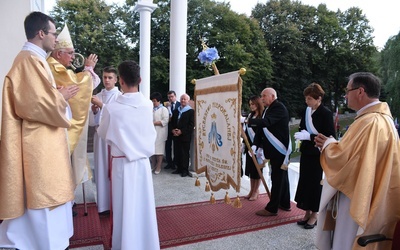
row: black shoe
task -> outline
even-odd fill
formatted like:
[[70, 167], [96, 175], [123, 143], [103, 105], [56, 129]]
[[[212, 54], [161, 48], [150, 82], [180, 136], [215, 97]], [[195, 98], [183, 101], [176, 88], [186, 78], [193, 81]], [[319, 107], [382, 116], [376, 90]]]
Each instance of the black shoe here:
[[173, 174], [181, 174], [181, 171], [177, 170], [176, 170], [171, 173]]
[[190, 177], [193, 177], [193, 174], [190, 172], [189, 172], [186, 174]]
[[276, 216], [279, 214], [270, 212], [268, 210], [264, 209], [257, 211], [256, 214], [257, 215], [266, 217], [271, 216]]
[[311, 225], [307, 223], [304, 225], [304, 229], [313, 229], [317, 224], [317, 222], [315, 222], [315, 223]]
[[308, 220], [299, 220], [298, 222], [297, 220], [297, 225], [303, 226], [307, 224]]
[[78, 214], [76, 211], [72, 210], [72, 213], [73, 217], [76, 217]]
[[173, 169], [173, 166], [169, 164], [165, 166], [164, 169]]
[[189, 175], [188, 174], [187, 172], [183, 172], [182, 174], [181, 172], [181, 177], [185, 177]]

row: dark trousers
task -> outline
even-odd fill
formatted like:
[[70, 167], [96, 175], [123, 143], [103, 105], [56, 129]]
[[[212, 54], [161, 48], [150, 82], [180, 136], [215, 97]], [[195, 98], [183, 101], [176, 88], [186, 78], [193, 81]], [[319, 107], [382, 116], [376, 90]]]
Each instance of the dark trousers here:
[[271, 194], [271, 198], [270, 202], [266, 205], [265, 209], [272, 213], [277, 213], [279, 207], [290, 208], [290, 194], [289, 185], [288, 172], [281, 169], [281, 166], [285, 157], [282, 154], [282, 157], [270, 158], [271, 170], [271, 179], [272, 183]]
[[181, 173], [189, 173], [189, 168], [190, 148], [190, 141], [188, 142], [182, 142], [178, 140], [174, 140], [174, 159], [176, 163], [177, 167], [177, 170]]
[[172, 155], [172, 148], [173, 140], [171, 135], [168, 135], [168, 137], [165, 144], [165, 150], [167, 165], [170, 166], [174, 166], [175, 161], [173, 160]]

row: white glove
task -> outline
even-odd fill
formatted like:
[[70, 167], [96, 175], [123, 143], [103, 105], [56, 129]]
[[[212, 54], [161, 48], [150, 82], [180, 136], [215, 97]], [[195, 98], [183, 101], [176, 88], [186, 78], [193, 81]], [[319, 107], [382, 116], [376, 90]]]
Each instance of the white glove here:
[[[253, 153], [256, 154], [257, 147], [254, 145], [252, 145], [251, 148]], [[252, 156], [252, 155], [250, 151], [248, 151], [248, 153], [250, 156], [251, 158]]]
[[310, 133], [305, 130], [301, 130], [300, 132], [296, 132], [294, 135], [294, 138], [297, 140], [310, 140]]
[[255, 155], [256, 153], [256, 158], [259, 164], [262, 164], [265, 159], [263, 151], [265, 151], [261, 148], [260, 148], [256, 151]]

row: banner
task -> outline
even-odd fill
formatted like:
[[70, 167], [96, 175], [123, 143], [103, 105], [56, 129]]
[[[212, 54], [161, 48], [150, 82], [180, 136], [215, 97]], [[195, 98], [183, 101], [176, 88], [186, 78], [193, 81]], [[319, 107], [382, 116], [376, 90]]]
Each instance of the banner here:
[[240, 192], [241, 166], [241, 162], [240, 141], [241, 135], [240, 131], [241, 127], [240, 119], [241, 115], [241, 99], [242, 81], [238, 71], [196, 80], [195, 90], [196, 120], [195, 132], [196, 172], [199, 174], [205, 172], [212, 191], [217, 191], [221, 189], [229, 189], [231, 185], [238, 192]]

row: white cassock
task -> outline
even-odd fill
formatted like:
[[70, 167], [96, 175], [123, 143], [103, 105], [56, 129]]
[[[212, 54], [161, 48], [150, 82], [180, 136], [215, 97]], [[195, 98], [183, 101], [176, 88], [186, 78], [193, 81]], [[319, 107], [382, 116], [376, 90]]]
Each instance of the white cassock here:
[[121, 93], [116, 86], [113, 89], [109, 90], [104, 89], [96, 95], [103, 103], [103, 108], [99, 110], [95, 115], [90, 108], [89, 117], [89, 126], [93, 126], [95, 127], [93, 151], [94, 151], [94, 171], [97, 193], [97, 205], [99, 213], [110, 210], [110, 182], [108, 174], [108, 165], [107, 146], [105, 140], [99, 137], [97, 132], [97, 128], [99, 125], [104, 107], [110, 103], [114, 102]]
[[331, 201], [332, 197], [336, 194], [337, 190], [330, 186], [328, 182], [324, 178], [323, 188], [321, 196], [319, 216], [321, 218], [317, 225], [317, 236], [315, 239], [316, 246], [321, 250], [335, 250], [352, 249], [353, 243], [359, 229], [358, 225], [354, 221], [350, 215], [349, 211], [350, 209], [350, 199], [340, 192], [339, 194], [337, 210], [336, 226], [334, 231], [330, 231], [324, 230], [324, 223], [327, 213], [332, 212], [327, 210], [328, 203]]
[[112, 249], [145, 249], [147, 250], [160, 249], [155, 205], [153, 184], [149, 157], [154, 154], [156, 134], [153, 124], [153, 106], [152, 102], [144, 97], [142, 93], [126, 93], [118, 97], [116, 101], [106, 106], [103, 113], [100, 125], [97, 131], [99, 136], [106, 140], [107, 144], [111, 145], [112, 165], [112, 214], [113, 218]]
[[27, 249], [32, 250], [65, 250], [69, 245], [69, 239], [73, 234], [72, 205], [70, 201], [51, 210], [49, 208], [39, 209], [27, 209], [23, 215], [14, 219], [3, 221], [0, 225], [0, 247], [9, 248], [17, 248], [23, 250]]

